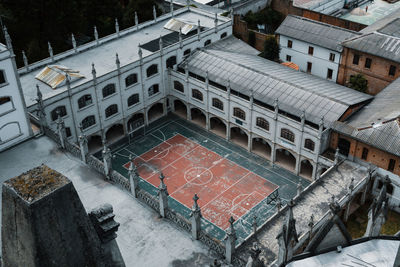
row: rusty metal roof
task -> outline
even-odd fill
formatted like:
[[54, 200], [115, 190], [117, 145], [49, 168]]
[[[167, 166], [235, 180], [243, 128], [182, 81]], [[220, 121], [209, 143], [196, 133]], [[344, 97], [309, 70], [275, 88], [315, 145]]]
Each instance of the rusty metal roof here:
[[84, 76], [80, 74], [79, 75], [79, 71], [76, 71], [64, 66], [58, 65], [49, 65], [42, 69], [35, 77], [37, 79], [45, 83], [54, 89], [55, 89], [59, 86], [64, 84], [66, 79], [67, 74], [73, 80], [84, 78]]

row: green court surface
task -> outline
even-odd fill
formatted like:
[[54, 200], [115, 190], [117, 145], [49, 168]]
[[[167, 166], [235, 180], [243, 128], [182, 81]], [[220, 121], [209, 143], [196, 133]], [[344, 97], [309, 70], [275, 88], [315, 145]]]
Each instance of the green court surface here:
[[[248, 212], [239, 218], [234, 224], [238, 238], [237, 243], [241, 242], [252, 233], [252, 227], [255, 215], [258, 226], [262, 224], [276, 211], [276, 199], [279, 194], [283, 205], [289, 200], [295, 196], [297, 192], [297, 185], [300, 181], [303, 187], [306, 187], [310, 182], [278, 166], [272, 164], [266, 159], [249, 152], [243, 148], [228, 141], [200, 127], [174, 115], [169, 115], [152, 123], [145, 131], [139, 130], [133, 137], [131, 141], [112, 149], [113, 159], [113, 168], [124, 176], [128, 178], [128, 174], [127, 170], [123, 165], [129, 162], [129, 156], [138, 157], [172, 137], [179, 134], [212, 151], [225, 158], [275, 184], [278, 188], [256, 205]], [[202, 220], [202, 229], [217, 239], [222, 240], [225, 236], [225, 229], [222, 229], [204, 218]], [[189, 219], [190, 208], [169, 196], [169, 207]], [[147, 191], [156, 197], [157, 193], [157, 188], [143, 179], [140, 178], [139, 187]], [[226, 217], [226, 222], [230, 219]]]

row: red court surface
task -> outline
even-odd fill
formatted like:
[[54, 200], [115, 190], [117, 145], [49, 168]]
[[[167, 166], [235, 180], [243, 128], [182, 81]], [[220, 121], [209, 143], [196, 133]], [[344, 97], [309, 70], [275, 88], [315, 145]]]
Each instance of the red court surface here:
[[[248, 170], [179, 134], [178, 134], [150, 150], [141, 155], [134, 160], [135, 164], [138, 168], [139, 176], [158, 188], [160, 182], [159, 175], [161, 170], [164, 175], [169, 195], [190, 209], [193, 204], [193, 197], [196, 192], [200, 198], [198, 203], [202, 210], [203, 217], [223, 229], [226, 229], [229, 225], [228, 219], [232, 216], [237, 220], [277, 188], [276, 185]], [[124, 165], [125, 169], [129, 167], [129, 162]]]

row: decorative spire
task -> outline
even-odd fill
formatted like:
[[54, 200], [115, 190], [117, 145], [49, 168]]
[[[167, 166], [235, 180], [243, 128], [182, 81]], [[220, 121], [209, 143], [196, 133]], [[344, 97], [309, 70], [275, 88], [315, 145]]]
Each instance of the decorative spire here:
[[68, 91], [71, 89], [70, 86], [70, 78], [68, 74], [64, 75], [66, 76], [65, 79], [66, 84]]
[[75, 51], [76, 53], [77, 49], [77, 45], [73, 32], [71, 35], [72, 44], [73, 48]]
[[54, 59], [53, 50], [51, 45], [49, 41], [48, 43], [48, 50], [51, 60], [54, 61]]
[[140, 45], [139, 43], [138, 54], [141, 61], [143, 56], [142, 50]]
[[174, 17], [174, 13], [173, 0], [171, 0], [170, 3], [170, 12], [172, 16], [173, 17]]
[[38, 102], [42, 101], [43, 97], [38, 84], [36, 84], [37, 92], [37, 100]]
[[96, 41], [97, 44], [99, 44], [99, 39], [98, 41], [99, 38], [97, 28], [98, 27], [94, 26], [94, 37]]
[[275, 110], [279, 108], [279, 102], [277, 97], [274, 101], [274, 108]]
[[24, 65], [27, 70], [29, 69], [28, 64], [29, 66], [27, 56], [26, 55], [24, 51], [25, 50], [22, 50], [22, 54]]
[[120, 62], [119, 57], [117, 52], [116, 55], [116, 63], [118, 70], [120, 67]]
[[159, 176], [160, 182], [159, 190], [160, 189], [165, 189], [167, 188], [164, 182], [165, 177], [162, 172], [161, 172]]
[[197, 31], [198, 41], [200, 41], [200, 35], [201, 29], [200, 20], [198, 20]]
[[134, 14], [135, 26], [138, 26], [139, 23], [138, 18], [136, 10]]
[[350, 194], [353, 192], [354, 188], [354, 177], [352, 177], [349, 185], [348, 190]]
[[303, 110], [300, 119], [301, 117], [301, 124], [304, 125], [305, 123], [305, 119], [306, 113], [305, 115], [305, 110]]
[[115, 28], [118, 38], [120, 36], [119, 31], [119, 25], [118, 20], [119, 19], [115, 18]]
[[157, 21], [157, 15], [155, 5], [153, 5], [153, 15], [154, 21]]
[[182, 30], [182, 29], [180, 26], [179, 31], [179, 43], [181, 49], [183, 46]]
[[194, 203], [193, 204], [192, 210], [193, 210], [197, 211], [199, 208], [197, 201], [199, 200], [199, 198], [196, 193], [193, 198]]
[[13, 52], [12, 41], [7, 29], [5, 25], [3, 28], [5, 40], [6, 42], [7, 49], [10, 50], [11, 54], [15, 53]]
[[218, 22], [217, 13], [215, 13], [214, 24], [215, 34], [217, 32], [218, 28]]
[[159, 49], [162, 54], [163, 51], [163, 42], [162, 37], [160, 34], [159, 43]]
[[229, 233], [235, 233], [234, 225], [233, 225], [235, 221], [233, 217], [231, 216], [229, 220], [230, 225], [229, 228]]
[[92, 73], [93, 79], [96, 79], [96, 71], [94, 63], [92, 63]]

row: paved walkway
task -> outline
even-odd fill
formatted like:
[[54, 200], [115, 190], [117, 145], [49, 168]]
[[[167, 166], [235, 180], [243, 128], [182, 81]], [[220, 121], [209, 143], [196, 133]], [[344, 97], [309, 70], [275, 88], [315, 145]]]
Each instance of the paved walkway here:
[[116, 239], [127, 267], [146, 266], [172, 266], [176, 267], [191, 266], [209, 266], [214, 256], [209, 252], [208, 248], [198, 241], [192, 241], [189, 234], [176, 228], [171, 222], [159, 218], [158, 214], [140, 202], [134, 199], [126, 192], [116, 186], [104, 181], [103, 177], [69, 154], [62, 153], [51, 140], [46, 137], [39, 138], [30, 140], [0, 154], [0, 181], [3, 182], [41, 164], [45, 164], [63, 174], [72, 181], [85, 208], [88, 211], [104, 203], [109, 203], [114, 207], [115, 220], [121, 224], [117, 233], [118, 237]]
[[[299, 237], [304, 233], [308, 231], [308, 223], [312, 214], [314, 217], [314, 223], [318, 222], [329, 209], [329, 205], [332, 195], [335, 195], [337, 201], [347, 194], [347, 189], [350, 183], [352, 177], [354, 177], [354, 186], [367, 175], [367, 169], [359, 165], [349, 161], [346, 161], [340, 165], [337, 171], [333, 171], [318, 184], [314, 189], [303, 196], [299, 203], [294, 206], [293, 211], [296, 222], [296, 227]], [[257, 237], [263, 251], [261, 255], [265, 257], [270, 265], [277, 257], [279, 246], [276, 238], [281, 230], [286, 214], [284, 214], [265, 226], [259, 233]], [[250, 254], [248, 252], [252, 245], [252, 241], [245, 244], [239, 251], [239, 256], [243, 259], [248, 259]]]

